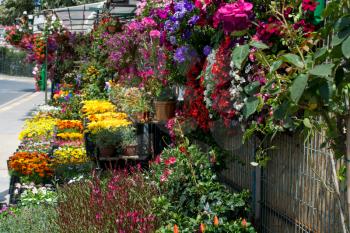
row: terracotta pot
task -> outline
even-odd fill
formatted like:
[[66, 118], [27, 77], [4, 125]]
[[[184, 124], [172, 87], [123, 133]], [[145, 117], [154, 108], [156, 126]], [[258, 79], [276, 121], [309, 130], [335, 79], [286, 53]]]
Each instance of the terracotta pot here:
[[108, 26], [107, 28], [108, 32], [113, 33], [115, 33], [117, 29], [117, 27], [115, 26]]
[[176, 105], [176, 101], [155, 101], [155, 116], [156, 120], [161, 121], [166, 121], [175, 116]]
[[100, 156], [101, 157], [106, 157], [108, 158], [113, 156], [115, 151], [115, 147], [113, 146], [107, 146], [102, 148], [100, 147], [99, 146]]
[[140, 122], [145, 122], [149, 121], [150, 115], [150, 113], [148, 112], [137, 112], [139, 113], [135, 113], [135, 115], [134, 115], [136, 119]]
[[128, 145], [130, 146], [126, 146], [124, 149], [124, 152], [125, 156], [133, 156], [137, 154], [137, 146], [135, 145]]

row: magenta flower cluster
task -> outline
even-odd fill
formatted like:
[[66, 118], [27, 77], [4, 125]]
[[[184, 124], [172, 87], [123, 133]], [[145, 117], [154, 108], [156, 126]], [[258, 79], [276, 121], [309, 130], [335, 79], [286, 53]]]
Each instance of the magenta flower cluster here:
[[228, 3], [221, 6], [215, 14], [213, 20], [214, 20], [213, 25], [216, 29], [218, 27], [221, 22], [223, 27], [223, 28], [226, 33], [229, 33], [235, 31], [241, 31], [247, 29], [251, 24], [251, 18], [253, 14], [253, 4], [248, 2], [246, 2], [243, 0], [238, 0], [237, 2], [233, 3]]

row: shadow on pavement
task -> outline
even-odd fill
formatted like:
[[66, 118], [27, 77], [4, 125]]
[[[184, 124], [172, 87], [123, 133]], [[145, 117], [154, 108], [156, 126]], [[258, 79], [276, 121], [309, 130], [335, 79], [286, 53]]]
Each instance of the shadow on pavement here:
[[2, 202], [6, 202], [7, 200], [6, 199], [6, 195], [9, 195], [9, 189], [4, 190], [6, 191], [0, 192], [0, 204]]

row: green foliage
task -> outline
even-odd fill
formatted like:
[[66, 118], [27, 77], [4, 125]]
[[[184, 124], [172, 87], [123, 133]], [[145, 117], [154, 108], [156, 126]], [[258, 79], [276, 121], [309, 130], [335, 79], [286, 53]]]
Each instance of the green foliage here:
[[107, 95], [103, 90], [101, 91], [100, 87], [96, 84], [94, 83], [86, 85], [82, 90], [82, 93], [85, 100], [103, 99], [107, 99]]
[[137, 145], [137, 138], [136, 131], [135, 127], [131, 126], [126, 126], [128, 127], [123, 128], [122, 133], [122, 144], [125, 148], [125, 146]]
[[123, 128], [119, 128], [115, 130], [105, 129], [103, 129], [96, 134], [95, 137], [96, 141], [96, 145], [102, 148], [110, 146], [116, 146], [121, 144], [122, 140], [122, 134], [124, 130], [124, 126]]
[[294, 81], [289, 90], [290, 91], [291, 99], [294, 101], [292, 102], [298, 103], [306, 87], [308, 79], [308, 77], [309, 76], [301, 74], [303, 75], [299, 75]]
[[56, 233], [60, 232], [55, 222], [57, 218], [57, 213], [54, 207], [42, 205], [36, 206], [30, 206], [17, 209], [13, 214], [5, 217], [0, 220], [0, 233], [22, 233], [26, 232], [45, 233], [47, 232]]
[[[210, 228], [213, 224], [213, 219], [216, 215], [224, 224], [231, 224], [232, 230], [228, 231], [229, 227], [222, 231], [212, 231], [215, 232], [238, 232], [233, 229], [233, 221], [241, 217], [247, 216], [249, 209], [247, 205], [247, 201], [249, 196], [247, 192], [237, 193], [233, 194], [217, 181], [215, 173], [213, 172], [207, 155], [203, 154], [196, 146], [181, 146], [177, 148], [167, 149], [163, 151], [159, 163], [152, 164], [150, 175], [158, 185], [161, 194], [158, 198], [154, 199], [157, 207], [155, 211], [162, 220], [163, 226], [158, 232], [168, 232], [170, 226], [178, 225], [181, 232], [196, 232], [202, 222]], [[251, 228], [248, 232], [255, 232]]]
[[241, 45], [236, 47], [235, 47], [233, 51], [233, 55], [232, 56], [234, 65], [239, 69], [241, 69], [244, 63], [247, 59], [250, 52], [250, 50], [249, 45]]

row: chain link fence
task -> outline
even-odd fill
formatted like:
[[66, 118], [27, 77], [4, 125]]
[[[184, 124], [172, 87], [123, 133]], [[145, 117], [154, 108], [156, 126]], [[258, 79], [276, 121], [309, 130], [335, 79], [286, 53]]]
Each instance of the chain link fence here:
[[32, 76], [33, 65], [27, 62], [26, 59], [26, 53], [22, 51], [20, 51], [10, 48], [4, 47], [0, 47], [0, 74], [2, 74], [14, 76], [19, 76], [32, 77], [33, 75]]

